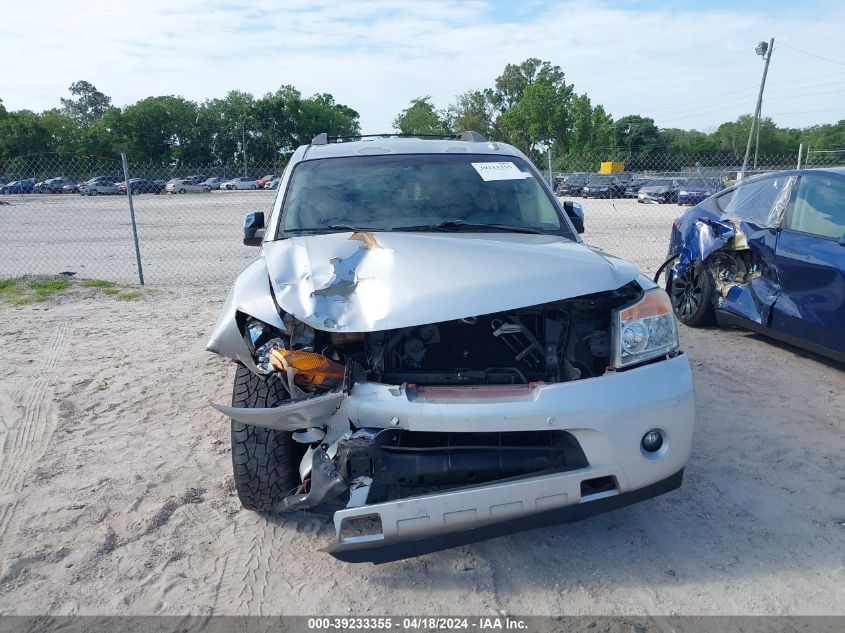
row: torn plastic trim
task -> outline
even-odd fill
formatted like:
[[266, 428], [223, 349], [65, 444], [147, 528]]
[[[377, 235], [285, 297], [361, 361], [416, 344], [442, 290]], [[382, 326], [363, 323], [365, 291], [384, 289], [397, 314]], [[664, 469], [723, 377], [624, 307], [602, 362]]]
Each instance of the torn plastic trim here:
[[347, 394], [340, 392], [332, 392], [287, 402], [277, 407], [267, 408], [247, 408], [226, 406], [218, 403], [212, 403], [213, 408], [234, 420], [243, 424], [276, 430], [292, 432], [303, 429], [324, 427], [339, 410]]
[[[347, 484], [335, 465], [324, 449], [320, 448], [313, 453], [311, 463], [310, 478], [305, 482], [298, 489], [287, 496], [273, 509], [276, 511], [291, 511], [313, 507], [342, 494], [347, 488]], [[307, 487], [307, 492], [300, 492], [300, 490]]]

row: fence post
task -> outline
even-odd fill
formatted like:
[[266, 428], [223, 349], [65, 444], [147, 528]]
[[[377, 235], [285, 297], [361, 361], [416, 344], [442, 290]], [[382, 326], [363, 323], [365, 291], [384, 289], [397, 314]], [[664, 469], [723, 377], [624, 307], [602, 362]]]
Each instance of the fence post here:
[[135, 251], [137, 268], [140, 285], [144, 286], [144, 281], [136, 222], [131, 188], [129, 180], [129, 173], [126, 153], [121, 153], [124, 176], [124, 181], [126, 185], [126, 192], [130, 214]]
[[803, 147], [803, 143], [802, 142], [799, 146], [797, 164], [797, 170], [801, 170], [802, 156]]

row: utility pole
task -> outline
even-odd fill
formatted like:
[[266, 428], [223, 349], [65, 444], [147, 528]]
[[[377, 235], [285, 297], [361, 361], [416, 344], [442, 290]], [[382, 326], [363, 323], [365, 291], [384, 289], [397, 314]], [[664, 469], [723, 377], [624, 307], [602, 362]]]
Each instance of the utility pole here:
[[552, 167], [552, 155], [551, 142], [548, 143], [547, 150], [548, 159], [549, 177], [549, 184], [554, 192], [554, 185]]
[[759, 91], [755, 110], [749, 135], [741, 172], [744, 177], [749, 160], [752, 140], [754, 138], [755, 124], [759, 130], [759, 118], [761, 109], [762, 99], [767, 73], [771, 56], [773, 50], [774, 38], [772, 38], [768, 44], [765, 42], [760, 42], [754, 50], [758, 55], [762, 56], [765, 61], [764, 69]]
[[248, 178], [247, 171], [246, 145], [245, 134], [245, 124], [246, 123], [242, 122], [242, 150], [244, 169], [244, 178]]

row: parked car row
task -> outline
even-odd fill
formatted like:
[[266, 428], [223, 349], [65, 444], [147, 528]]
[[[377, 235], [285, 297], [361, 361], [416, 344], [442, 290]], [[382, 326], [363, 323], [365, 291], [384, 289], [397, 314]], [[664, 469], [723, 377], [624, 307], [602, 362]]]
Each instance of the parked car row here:
[[[168, 180], [154, 180], [146, 178], [130, 178], [129, 183], [133, 195], [146, 193], [159, 194], [163, 193], [178, 194], [204, 192], [209, 192], [214, 189], [229, 190], [252, 190], [263, 189], [274, 190], [278, 188], [279, 176], [274, 173], [257, 180], [241, 177], [230, 179], [222, 177], [208, 177], [203, 174]], [[53, 177], [38, 182], [33, 178], [6, 182], [0, 180], [0, 194], [21, 194], [38, 193], [51, 194], [74, 193], [92, 196], [126, 194], [127, 186], [123, 176], [119, 174], [97, 176], [83, 182], [64, 176]]]
[[636, 198], [639, 203], [681, 204], [692, 205], [700, 202], [723, 188], [722, 182], [718, 179], [657, 177], [623, 173], [609, 175], [578, 172], [570, 175], [556, 182], [555, 191], [558, 196], [594, 198]]

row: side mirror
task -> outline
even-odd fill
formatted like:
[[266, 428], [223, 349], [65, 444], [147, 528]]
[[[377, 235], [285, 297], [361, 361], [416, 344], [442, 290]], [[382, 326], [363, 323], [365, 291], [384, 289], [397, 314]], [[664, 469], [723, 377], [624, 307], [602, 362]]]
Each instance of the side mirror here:
[[250, 246], [260, 246], [264, 236], [265, 230], [265, 221], [263, 212], [252, 212], [247, 214], [244, 221], [243, 234], [243, 244]]
[[583, 209], [580, 203], [569, 201], [563, 201], [563, 207], [567, 216], [573, 224], [577, 232], [580, 234], [584, 233], [584, 214]]

